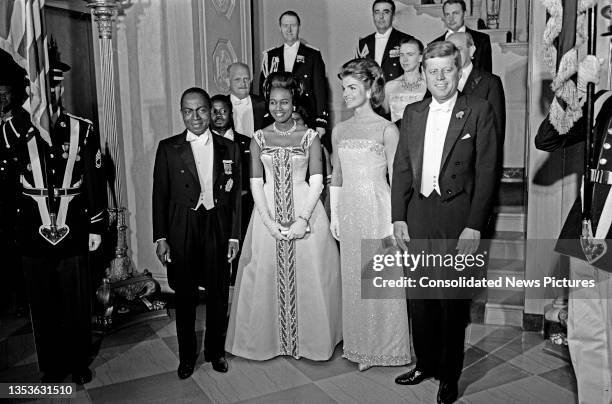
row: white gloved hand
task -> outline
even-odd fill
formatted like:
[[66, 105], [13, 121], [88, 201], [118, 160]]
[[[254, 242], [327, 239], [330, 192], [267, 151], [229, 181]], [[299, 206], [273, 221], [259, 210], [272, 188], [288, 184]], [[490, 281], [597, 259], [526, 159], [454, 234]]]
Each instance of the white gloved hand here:
[[334, 186], [330, 186], [330, 208], [331, 212], [330, 225], [330, 230], [334, 238], [339, 241], [339, 227], [338, 212], [339, 194], [342, 187]]

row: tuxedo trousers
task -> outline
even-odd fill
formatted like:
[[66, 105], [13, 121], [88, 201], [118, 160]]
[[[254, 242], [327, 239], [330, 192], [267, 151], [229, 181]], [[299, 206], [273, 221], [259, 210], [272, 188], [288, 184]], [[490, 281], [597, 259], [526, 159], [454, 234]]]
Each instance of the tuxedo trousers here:
[[63, 258], [55, 257], [22, 257], [22, 262], [30, 304], [31, 316], [40, 372], [48, 374], [61, 375], [81, 370], [89, 365], [91, 349], [91, 296], [87, 255]]
[[570, 261], [570, 276], [572, 280], [594, 281], [596, 287], [571, 289], [569, 294], [567, 327], [568, 335], [568, 344], [572, 363], [576, 376], [579, 403], [612, 403], [612, 277], [609, 272], [602, 270], [590, 265], [586, 262], [572, 257]]
[[[412, 323], [412, 339], [417, 359], [416, 367], [422, 371], [432, 375], [442, 381], [451, 383], [459, 381], [463, 365], [465, 329], [469, 321], [470, 299], [449, 299], [443, 296], [439, 298], [419, 299], [410, 299], [409, 304]], [[417, 243], [426, 243], [441, 253], [455, 253], [456, 241], [465, 227], [468, 215], [469, 203], [467, 194], [461, 194], [452, 199], [444, 202], [434, 190], [427, 198], [421, 194], [413, 195], [408, 207], [408, 228], [411, 239]]]
[[185, 225], [179, 238], [176, 230], [172, 231], [173, 239], [169, 240], [171, 250], [172, 268], [175, 278], [173, 283], [175, 294], [177, 336], [179, 348], [179, 358], [182, 363], [194, 362], [197, 355], [197, 339], [195, 329], [197, 308], [199, 301], [199, 286], [203, 286], [206, 290], [204, 351], [205, 359], [210, 361], [225, 355], [224, 346], [227, 324], [228, 302], [230, 270], [226, 259], [228, 238], [225, 231], [227, 214], [222, 206], [207, 210], [202, 207], [195, 211], [186, 207], [175, 213], [183, 218], [180, 222]]

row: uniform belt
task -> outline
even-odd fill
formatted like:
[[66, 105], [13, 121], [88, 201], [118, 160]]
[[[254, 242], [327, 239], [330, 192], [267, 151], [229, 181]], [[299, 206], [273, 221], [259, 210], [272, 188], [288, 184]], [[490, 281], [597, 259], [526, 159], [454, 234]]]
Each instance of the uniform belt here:
[[[55, 197], [64, 197], [76, 195], [80, 194], [81, 191], [80, 188], [52, 188], [54, 198]], [[33, 196], [46, 197], [50, 194], [48, 189], [32, 188], [23, 188], [21, 192], [25, 195]]]
[[612, 171], [603, 170], [591, 169], [590, 172], [590, 180], [595, 183], [612, 185]]

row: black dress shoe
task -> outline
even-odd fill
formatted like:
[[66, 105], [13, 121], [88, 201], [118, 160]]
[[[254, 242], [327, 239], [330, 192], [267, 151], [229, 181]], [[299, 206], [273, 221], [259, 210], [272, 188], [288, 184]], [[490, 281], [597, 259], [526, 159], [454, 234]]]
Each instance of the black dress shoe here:
[[441, 381], [439, 387], [437, 395], [437, 404], [449, 404], [453, 403], [457, 400], [458, 396], [458, 386], [457, 382], [450, 383]]
[[416, 385], [420, 383], [425, 380], [433, 377], [433, 375], [424, 372], [419, 369], [415, 368], [410, 371], [406, 373], [400, 375], [395, 379], [395, 383], [402, 385]]
[[182, 380], [188, 378], [193, 374], [195, 366], [195, 363], [191, 362], [187, 363], [180, 363], [177, 372], [178, 377]]
[[218, 372], [225, 373], [228, 371], [228, 364], [224, 356], [219, 358], [211, 360], [211, 363], [214, 370]]
[[72, 373], [72, 381], [78, 385], [82, 385], [91, 382], [92, 378], [92, 373], [90, 369], [89, 368], [85, 368], [80, 370], [79, 370]]

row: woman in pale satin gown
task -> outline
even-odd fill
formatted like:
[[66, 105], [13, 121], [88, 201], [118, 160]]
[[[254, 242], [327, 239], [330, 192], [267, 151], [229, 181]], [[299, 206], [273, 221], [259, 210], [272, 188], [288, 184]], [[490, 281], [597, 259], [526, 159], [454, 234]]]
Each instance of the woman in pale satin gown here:
[[362, 272], [367, 270], [362, 264], [362, 240], [381, 240], [392, 235], [390, 187], [386, 177], [391, 178], [394, 155], [399, 137], [398, 129], [393, 123], [379, 116], [372, 110], [382, 102], [384, 82], [382, 70], [375, 62], [367, 59], [356, 59], [344, 64], [339, 75], [342, 80], [343, 96], [347, 107], [354, 111], [353, 117], [338, 124], [332, 132], [333, 158], [333, 168], [331, 192], [331, 233], [339, 240], [341, 256], [344, 357], [359, 364], [359, 370], [364, 370], [372, 366], [398, 366], [410, 363], [410, 346], [407, 307], [404, 290], [400, 290], [401, 297], [391, 299], [362, 299]]
[[422, 100], [427, 90], [425, 79], [421, 69], [421, 61], [424, 48], [422, 43], [417, 39], [413, 37], [409, 37], [400, 41], [399, 58], [401, 66], [404, 71], [403, 75], [393, 80], [386, 83], [384, 92], [385, 94], [383, 105], [384, 110], [389, 113], [392, 121], [395, 122], [402, 118], [405, 107], [409, 104]]
[[[321, 360], [329, 360], [342, 337], [341, 314], [341, 287], [338, 249], [331, 235], [327, 216], [319, 199], [323, 183], [322, 176], [321, 147], [317, 132], [298, 124], [291, 116], [299, 94], [299, 84], [290, 73], [271, 73], [264, 86], [270, 112], [275, 121], [272, 125], [254, 133], [251, 148], [252, 173], [251, 188], [256, 208], [252, 214], [239, 263], [225, 346], [226, 351], [238, 356], [255, 360], [265, 360], [281, 355]], [[307, 170], [310, 175], [306, 183]]]

